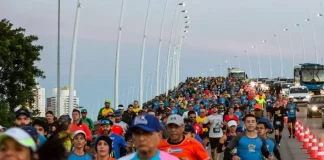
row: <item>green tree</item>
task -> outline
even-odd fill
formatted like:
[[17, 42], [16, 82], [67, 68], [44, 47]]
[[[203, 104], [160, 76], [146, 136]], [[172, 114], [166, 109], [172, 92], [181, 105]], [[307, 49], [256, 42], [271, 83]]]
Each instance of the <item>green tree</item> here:
[[[11, 24], [8, 20], [4, 19], [0, 21], [0, 104], [5, 104], [9, 106], [9, 111], [13, 112], [17, 106], [26, 106], [27, 102], [31, 105], [34, 101], [33, 90], [36, 89], [37, 81], [36, 83], [35, 78], [45, 78], [43, 71], [39, 69], [35, 64], [36, 61], [40, 61], [40, 52], [43, 48], [42, 46], [33, 44], [38, 40], [38, 37], [33, 35], [25, 36], [25, 29], [21, 28], [13, 28], [13, 24]], [[29, 108], [31, 110], [33, 109]]]

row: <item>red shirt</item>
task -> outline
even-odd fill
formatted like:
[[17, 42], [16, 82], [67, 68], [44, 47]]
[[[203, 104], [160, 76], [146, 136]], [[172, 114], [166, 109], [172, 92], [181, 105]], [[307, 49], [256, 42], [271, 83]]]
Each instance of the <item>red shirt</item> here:
[[[111, 129], [111, 132], [117, 134], [121, 136], [123, 135], [123, 128], [117, 125], [113, 125]], [[102, 126], [100, 126], [98, 130], [98, 134], [99, 136], [103, 134]]]
[[210, 91], [210, 89], [209, 91], [208, 89], [204, 91], [204, 93], [205, 95], [209, 95]]
[[72, 123], [69, 129], [71, 133], [75, 132], [76, 131], [81, 130], [85, 132], [87, 141], [92, 141], [92, 139], [91, 132], [89, 128], [85, 123], [80, 120], [80, 122], [78, 124]]
[[202, 126], [196, 123], [197, 124], [193, 124], [194, 129], [196, 134], [199, 135], [203, 134], [203, 130]]
[[230, 115], [225, 115], [224, 120], [226, 122], [230, 121], [231, 120], [235, 120], [238, 124], [239, 120], [238, 117], [236, 115], [232, 115], [230, 118]]

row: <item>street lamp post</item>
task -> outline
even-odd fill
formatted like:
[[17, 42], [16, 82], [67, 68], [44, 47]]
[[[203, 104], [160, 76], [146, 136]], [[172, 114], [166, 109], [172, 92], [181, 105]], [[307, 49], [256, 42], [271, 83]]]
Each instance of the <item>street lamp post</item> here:
[[238, 67], [239, 68], [241, 68], [240, 61], [239, 57], [237, 56], [233, 56], [237, 59]]
[[131, 85], [128, 90], [127, 97], [126, 107], [127, 106], [129, 105], [129, 99], [130, 95], [129, 97], [130, 91], [133, 87]]
[[284, 31], [287, 31], [289, 35], [290, 45], [291, 50], [293, 57], [293, 68], [295, 64], [295, 56], [293, 48], [292, 40], [291, 35], [291, 31], [290, 33], [289, 29], [284, 29]]
[[142, 109], [143, 99], [143, 82], [144, 62], [145, 48], [146, 40], [147, 24], [149, 16], [149, 13], [151, 5], [149, 4], [151, 4], [151, 0], [149, 0], [147, 12], [146, 17], [144, 29], [143, 41], [142, 46], [141, 58], [140, 75], [139, 93], [139, 104]]
[[186, 4], [182, 3], [178, 3], [180, 4], [177, 4], [172, 23], [171, 33], [169, 39], [168, 53], [167, 60], [166, 82], [166, 95], [168, 95], [168, 93], [170, 86], [171, 79], [170, 78], [171, 76], [169, 75], [171, 70], [171, 65], [172, 65], [170, 61], [171, 59], [171, 48], [172, 40], [173, 32], [175, 25], [175, 20], [177, 13], [176, 15], [179, 6], [183, 6]]
[[276, 28], [275, 30], [275, 34], [273, 36], [277, 37], [276, 38], [278, 49], [280, 57], [280, 65], [281, 77], [283, 77], [283, 68], [282, 59], [281, 48], [279, 42], [278, 36], [276, 32]]
[[306, 60], [305, 51], [306, 53], [305, 48], [304, 39], [303, 30], [302, 26], [299, 24], [295, 24], [295, 26], [300, 28], [300, 30], [302, 45], [303, 55], [304, 63], [306, 63]]
[[250, 57], [248, 51], [244, 51], [246, 54], [248, 59], [249, 65], [249, 75], [250, 73], [249, 77], [253, 77], [252, 76], [251, 64]]
[[309, 18], [308, 18], [304, 21], [309, 22], [310, 22], [311, 27], [312, 31], [313, 38], [314, 44], [315, 53], [316, 63], [318, 63], [318, 58], [317, 49], [317, 45], [316, 40], [315, 33], [312, 21], [311, 20], [311, 16], [308, 12], [309, 16]]
[[120, 48], [121, 41], [122, 27], [122, 22], [124, 6], [124, 0], [122, 0], [121, 12], [120, 16], [118, 32], [117, 43], [116, 55], [115, 64], [115, 73], [114, 82], [115, 86], [114, 87], [114, 106], [116, 110], [118, 107], [119, 84], [119, 64]]
[[228, 64], [229, 68], [232, 68], [230, 61], [226, 60], [225, 62]]
[[56, 97], [57, 105], [56, 112], [56, 116], [61, 116], [59, 115], [60, 113], [60, 90], [61, 92], [60, 85], [60, 1], [62, 0], [58, 0], [58, 27], [57, 44], [57, 99]]
[[168, 2], [168, 0], [166, 0], [165, 3], [163, 13], [162, 21], [160, 29], [159, 43], [158, 50], [157, 60], [156, 73], [156, 94], [154, 95], [159, 95], [157, 94], [161, 93], [160, 89], [159, 85], [160, 86], [159, 82], [160, 78], [159, 75], [160, 77], [160, 57], [162, 42], [163, 27], [164, 25], [165, 14]]
[[258, 59], [258, 65], [259, 75], [260, 79], [262, 76], [260, 64], [260, 58], [258, 48], [256, 46], [252, 46], [252, 48], [255, 48], [257, 53]]
[[[74, 86], [75, 68], [76, 51], [77, 43], [78, 29], [79, 23], [79, 19], [81, 7], [81, 2], [82, 1], [78, 0], [77, 5], [76, 15], [75, 20], [73, 36], [72, 51], [71, 57], [70, 72], [70, 79], [69, 96], [69, 115], [72, 115], [73, 108], [74, 96]], [[58, 89], [58, 92], [60, 92], [60, 89]], [[61, 97], [56, 97], [59, 98]]]
[[268, 52], [269, 63], [270, 73], [270, 78], [273, 78], [272, 64], [270, 50], [269, 46], [266, 40], [263, 40], [263, 43], [266, 43]]

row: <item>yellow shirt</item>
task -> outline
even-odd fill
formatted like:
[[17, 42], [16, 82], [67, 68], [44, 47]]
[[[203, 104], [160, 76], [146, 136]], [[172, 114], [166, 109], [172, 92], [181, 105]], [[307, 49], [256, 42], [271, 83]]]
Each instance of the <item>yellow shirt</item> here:
[[[206, 123], [205, 122], [207, 121], [207, 116], [206, 116], [202, 118], [199, 116], [196, 118], [196, 121], [197, 123], [202, 125]], [[208, 128], [203, 128], [203, 132], [207, 132], [208, 130]]]
[[69, 132], [63, 132], [59, 133], [59, 138], [65, 138], [66, 136], [70, 137], [66, 139], [63, 144], [67, 152], [71, 152], [72, 150], [72, 134], [71, 136]]
[[137, 113], [141, 110], [139, 106], [138, 108], [134, 108], [133, 111], [133, 112]]
[[103, 116], [104, 115], [107, 115], [109, 113], [114, 113], [114, 110], [111, 108], [105, 109], [107, 108], [103, 108], [101, 112]]

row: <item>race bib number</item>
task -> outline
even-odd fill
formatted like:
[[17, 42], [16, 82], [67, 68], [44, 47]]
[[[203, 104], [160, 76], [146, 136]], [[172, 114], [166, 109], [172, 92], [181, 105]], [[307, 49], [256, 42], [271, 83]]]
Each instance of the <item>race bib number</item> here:
[[213, 133], [220, 133], [220, 130], [222, 129], [218, 128], [214, 128], [213, 131]]
[[292, 109], [289, 111], [292, 113], [295, 111]]
[[275, 124], [277, 125], [281, 125], [281, 121], [276, 121]]

